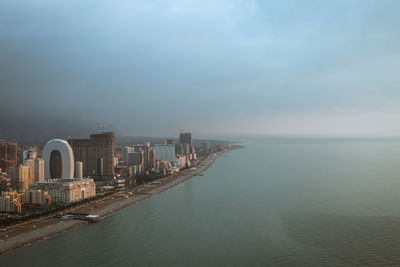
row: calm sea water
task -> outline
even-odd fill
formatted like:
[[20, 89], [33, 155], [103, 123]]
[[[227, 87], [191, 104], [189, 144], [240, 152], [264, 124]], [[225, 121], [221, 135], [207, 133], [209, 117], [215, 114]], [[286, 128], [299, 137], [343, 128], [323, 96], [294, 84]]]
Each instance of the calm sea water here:
[[224, 266], [331, 266], [400, 265], [400, 141], [393, 140], [339, 139], [293, 139], [252, 137], [241, 140], [247, 148], [231, 152], [217, 160], [204, 176], [193, 178], [150, 199], [127, 208], [106, 218], [98, 224], [82, 226], [48, 239], [0, 256], [0, 266]]

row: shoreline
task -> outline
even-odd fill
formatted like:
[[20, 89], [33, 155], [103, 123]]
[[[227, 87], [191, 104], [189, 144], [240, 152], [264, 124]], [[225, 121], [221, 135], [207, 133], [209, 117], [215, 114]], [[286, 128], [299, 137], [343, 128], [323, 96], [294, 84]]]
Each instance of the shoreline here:
[[[218, 157], [230, 151], [242, 148], [237, 145], [229, 149], [214, 153], [205, 158], [199, 166], [194, 170], [188, 169], [177, 175], [171, 175], [144, 185], [118, 192], [109, 197], [92, 202], [88, 202], [87, 204], [72, 210], [75, 213], [79, 213], [86, 214], [90, 213], [100, 215], [99, 222], [109, 215], [134, 204], [150, 198], [187, 180], [202, 173], [212, 166]], [[0, 233], [0, 254], [2, 254], [50, 237], [66, 231], [88, 222], [81, 220], [70, 220], [56, 219], [54, 216], [27, 223], [10, 227], [6, 232]], [[135, 192], [133, 196], [127, 197], [126, 193], [139, 189], [144, 189], [139, 192]], [[64, 213], [72, 212], [70, 210]]]

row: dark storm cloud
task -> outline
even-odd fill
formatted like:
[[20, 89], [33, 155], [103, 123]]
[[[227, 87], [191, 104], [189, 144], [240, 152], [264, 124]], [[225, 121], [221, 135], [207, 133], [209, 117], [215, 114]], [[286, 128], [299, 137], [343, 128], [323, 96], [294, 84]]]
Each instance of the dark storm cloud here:
[[[321, 131], [307, 114], [318, 113], [339, 120], [345, 110], [364, 110], [366, 115], [378, 109], [381, 114], [397, 114], [399, 77], [396, 71], [399, 67], [399, 5], [396, 1], [174, 1], [1, 1], [0, 10], [0, 97], [4, 100], [0, 106], [1, 121], [11, 123], [8, 131], [19, 132], [24, 128], [17, 122], [29, 121], [31, 125], [47, 125], [51, 121], [53, 125], [69, 125], [72, 132], [76, 121], [76, 128], [90, 128], [101, 122], [106, 122], [127, 135], [172, 135], [181, 129], [191, 129], [200, 133], [229, 132], [246, 132], [243, 122], [253, 122], [247, 126], [260, 133], [272, 130], [256, 126], [273, 122], [276, 127], [273, 131], [305, 132], [312, 128], [314, 133]], [[300, 113], [301, 123], [281, 126], [283, 122], [296, 120]], [[31, 127], [33, 134], [39, 132]]]

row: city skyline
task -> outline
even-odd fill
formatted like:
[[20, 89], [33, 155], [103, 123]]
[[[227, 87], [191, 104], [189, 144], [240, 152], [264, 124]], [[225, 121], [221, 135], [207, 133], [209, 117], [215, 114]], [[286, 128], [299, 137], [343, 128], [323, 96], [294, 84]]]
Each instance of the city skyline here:
[[105, 123], [119, 136], [172, 136], [177, 129], [191, 129], [201, 136], [220, 134], [372, 135], [400, 136], [400, 127], [392, 122], [400, 118], [398, 76], [400, 38], [397, 33], [400, 22], [397, 13], [400, 3], [396, 1], [281, 1], [277, 2], [245, 1], [204, 1], [194, 2], [167, 0], [150, 2], [132, 1], [101, 1], [95, 3], [41, 1], [40, 6], [29, 2], [2, 1], [0, 5], [1, 35], [0, 63], [1, 99], [8, 99], [0, 107], [0, 123], [8, 125], [4, 138], [19, 134], [43, 136], [48, 131], [57, 136], [69, 129], [72, 135], [82, 136], [94, 131], [98, 123]]
[[0, 184], [0, 262], [7, 266], [308, 266], [400, 266], [398, 253], [400, 236], [400, 123], [400, 74], [400, 0], [103, 0], [90, 1], [70, 0], [1, 0], [0, 5]]

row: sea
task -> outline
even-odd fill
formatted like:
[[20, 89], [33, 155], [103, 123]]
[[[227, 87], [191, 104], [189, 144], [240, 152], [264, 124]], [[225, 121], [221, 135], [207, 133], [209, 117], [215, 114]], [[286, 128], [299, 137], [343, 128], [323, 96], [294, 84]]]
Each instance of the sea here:
[[356, 138], [324, 138], [264, 136], [240, 137], [229, 137], [245, 148], [224, 153], [202, 176], [194, 177], [151, 198], [126, 208], [107, 217], [96, 224], [86, 224], [22, 248], [0, 255], [0, 266], [400, 266], [400, 139]]

